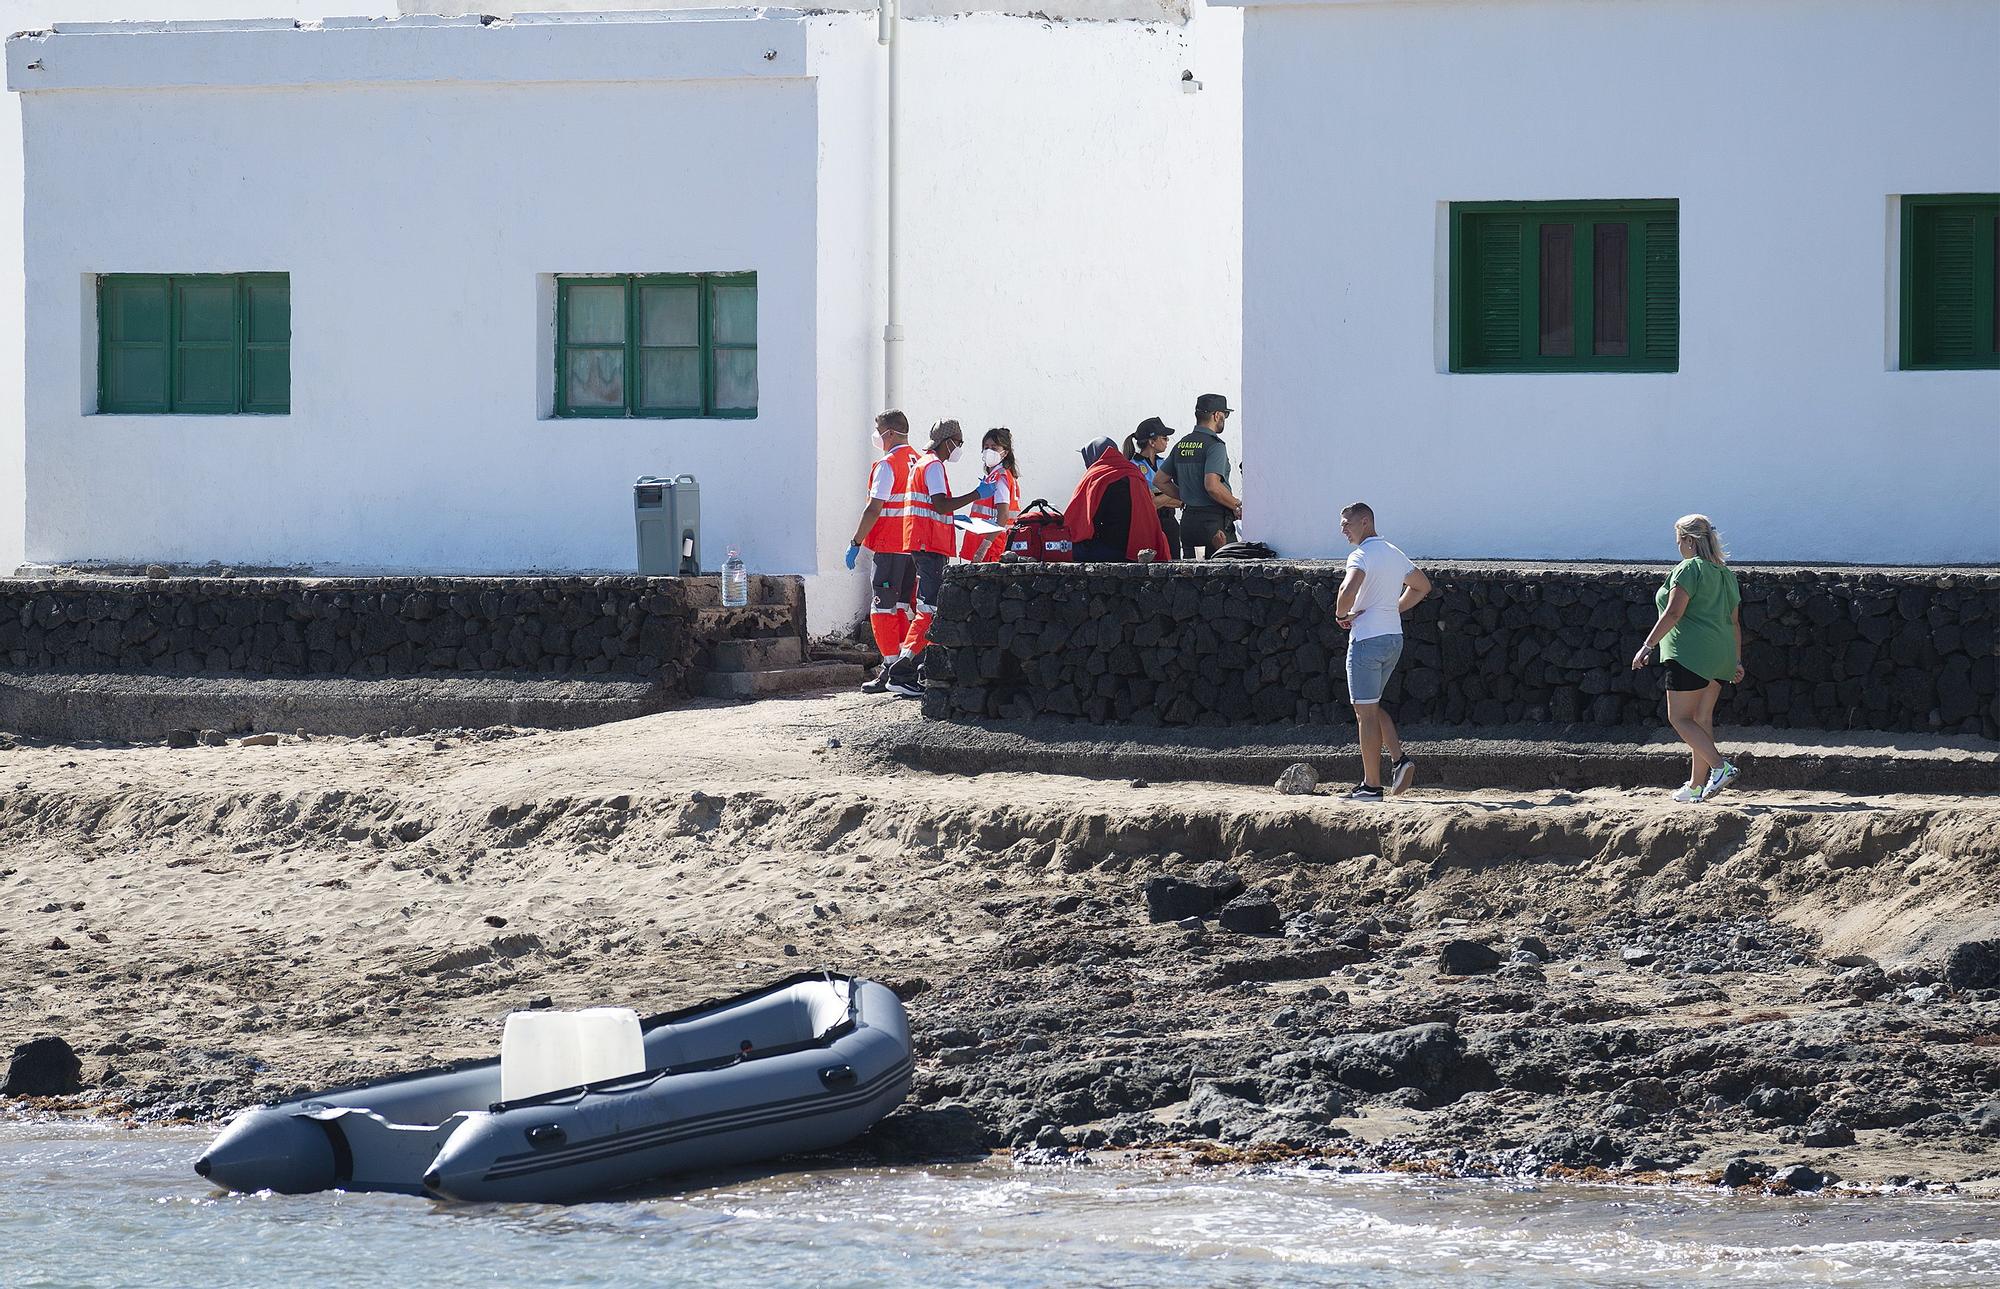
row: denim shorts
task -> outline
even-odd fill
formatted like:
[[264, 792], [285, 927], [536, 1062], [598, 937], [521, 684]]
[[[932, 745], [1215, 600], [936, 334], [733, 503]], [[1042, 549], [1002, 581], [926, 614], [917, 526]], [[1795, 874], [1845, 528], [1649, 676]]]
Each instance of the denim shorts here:
[[1350, 641], [1346, 662], [1346, 673], [1351, 702], [1356, 705], [1379, 704], [1388, 680], [1400, 658], [1403, 642], [1402, 634], [1386, 634]]

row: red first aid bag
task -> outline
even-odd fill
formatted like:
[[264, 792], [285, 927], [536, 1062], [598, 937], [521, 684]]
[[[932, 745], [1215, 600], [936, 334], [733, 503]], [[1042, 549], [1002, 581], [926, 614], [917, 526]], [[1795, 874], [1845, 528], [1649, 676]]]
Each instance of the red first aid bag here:
[[1048, 562], [1073, 562], [1072, 542], [1062, 513], [1049, 505], [1046, 499], [1036, 499], [1023, 507], [1007, 533], [1007, 554], [1014, 559]]

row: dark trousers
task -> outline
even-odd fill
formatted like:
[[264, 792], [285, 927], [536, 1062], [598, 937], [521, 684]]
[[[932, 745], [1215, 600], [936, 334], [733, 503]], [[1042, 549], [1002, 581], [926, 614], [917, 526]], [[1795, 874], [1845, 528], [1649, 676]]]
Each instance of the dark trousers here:
[[1206, 548], [1211, 551], [1221, 544], [1237, 540], [1232, 513], [1220, 508], [1204, 508], [1188, 507], [1181, 515], [1180, 553], [1182, 559], [1193, 559], [1197, 548]]

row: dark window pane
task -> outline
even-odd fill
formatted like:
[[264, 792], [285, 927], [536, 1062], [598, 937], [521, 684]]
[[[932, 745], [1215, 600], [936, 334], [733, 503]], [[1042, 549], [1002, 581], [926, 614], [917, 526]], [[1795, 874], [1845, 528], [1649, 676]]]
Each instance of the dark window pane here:
[[1600, 223], [1594, 226], [1594, 251], [1592, 285], [1594, 353], [1601, 356], [1625, 356], [1629, 354], [1628, 317], [1628, 228], [1624, 223]]
[[179, 338], [186, 342], [233, 342], [235, 338], [236, 299], [236, 281], [232, 279], [199, 278], [174, 280], [179, 307]]
[[1993, 291], [1993, 349], [1996, 354], [2000, 354], [2000, 215], [1996, 215], [1994, 222], [1993, 253], [1994, 274]]
[[102, 412], [130, 411], [164, 412], [168, 410], [166, 345], [129, 345], [113, 344], [106, 349]]
[[1545, 356], [1571, 356], [1574, 350], [1573, 301], [1573, 224], [1543, 224], [1540, 231], [1540, 288], [1541, 292], [1539, 353]]

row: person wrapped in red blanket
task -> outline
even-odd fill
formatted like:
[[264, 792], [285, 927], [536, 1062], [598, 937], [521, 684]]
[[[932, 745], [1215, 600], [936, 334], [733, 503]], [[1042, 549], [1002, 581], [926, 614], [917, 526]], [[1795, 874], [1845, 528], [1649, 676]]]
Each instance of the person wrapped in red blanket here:
[[1152, 500], [1151, 489], [1143, 472], [1123, 454], [1109, 438], [1099, 438], [1081, 450], [1087, 469], [1064, 512], [1077, 561], [1136, 561], [1146, 558], [1161, 562], [1173, 557]]

